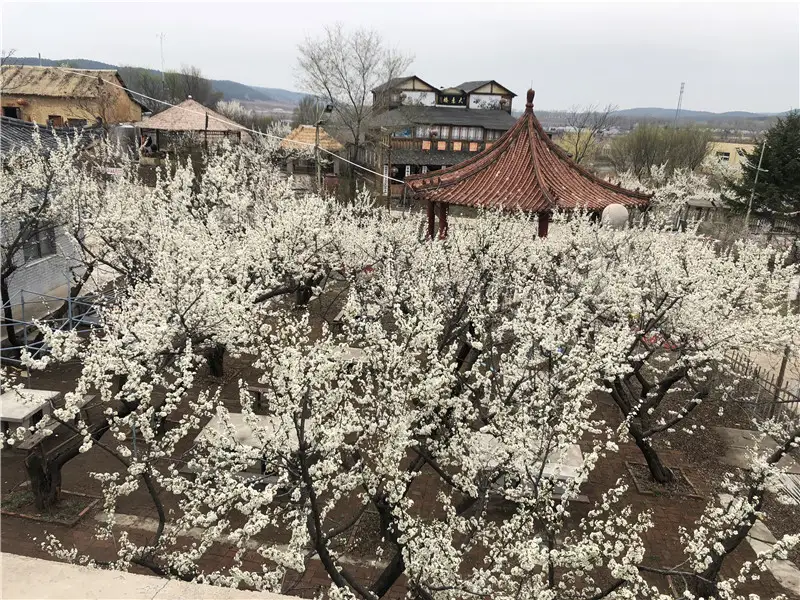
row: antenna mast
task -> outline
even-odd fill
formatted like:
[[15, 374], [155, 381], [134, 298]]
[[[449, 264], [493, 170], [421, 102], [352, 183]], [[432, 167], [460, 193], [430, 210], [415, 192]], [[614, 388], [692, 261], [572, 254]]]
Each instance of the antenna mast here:
[[164, 63], [164, 57], [163, 42], [165, 34], [164, 33], [160, 33], [156, 35], [159, 37], [160, 41], [161, 70], [162, 80], [163, 83], [165, 81], [164, 68], [165, 68]]
[[677, 127], [677, 123], [678, 119], [682, 106], [682, 101], [684, 93], [685, 82], [682, 82], [680, 88], [680, 92], [673, 125], [675, 127]]

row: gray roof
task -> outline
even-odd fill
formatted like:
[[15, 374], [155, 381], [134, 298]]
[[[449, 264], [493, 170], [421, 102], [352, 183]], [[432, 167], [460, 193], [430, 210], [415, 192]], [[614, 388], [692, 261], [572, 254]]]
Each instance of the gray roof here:
[[482, 127], [486, 129], [503, 130], [509, 129], [516, 123], [516, 119], [507, 112], [502, 110], [480, 109], [467, 109], [443, 107], [419, 106], [407, 106], [387, 111], [376, 116], [370, 123], [370, 127], [400, 127], [416, 125], [448, 125]]
[[[467, 81], [454, 86], [452, 87], [463, 90], [465, 93], [469, 93], [476, 89], [488, 84], [493, 83], [500, 85], [496, 80], [478, 80], [474, 81]], [[517, 95], [512, 93], [513, 97]]]
[[469, 81], [461, 83], [452, 87], [460, 89], [467, 93], [472, 91], [487, 84], [491, 83], [492, 80], [478, 80], [474, 81]]
[[476, 152], [435, 151], [437, 150], [426, 151], [406, 149], [392, 149], [391, 156], [391, 161], [393, 165], [418, 165], [441, 166], [448, 166], [457, 164], [477, 154]]
[[[0, 154], [4, 154], [14, 149], [27, 147], [33, 145], [33, 136], [36, 124], [3, 116], [0, 120]], [[82, 129], [77, 132], [75, 128], [48, 128], [40, 125], [38, 129], [43, 149], [48, 152], [57, 148], [58, 140], [65, 141], [68, 137], [73, 140], [76, 135], [82, 136], [82, 143], [90, 143], [102, 136], [103, 132], [101, 128]]]
[[393, 78], [386, 82], [378, 86], [371, 91], [375, 93], [380, 92], [394, 88], [403, 83], [409, 80], [413, 79], [417, 79], [435, 90], [437, 88], [426, 81], [415, 75], [411, 75], [409, 76], [397, 77]]
[[404, 77], [399, 77], [393, 78], [386, 82], [378, 86], [371, 91], [373, 92], [381, 92], [388, 89], [391, 89], [404, 82], [408, 80], [413, 78], [415, 76], [408, 76]]

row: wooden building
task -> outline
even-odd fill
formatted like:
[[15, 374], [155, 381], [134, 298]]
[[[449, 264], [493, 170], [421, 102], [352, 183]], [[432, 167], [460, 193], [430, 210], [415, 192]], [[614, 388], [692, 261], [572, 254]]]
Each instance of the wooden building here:
[[577, 164], [550, 139], [533, 113], [534, 90], [528, 90], [525, 112], [515, 125], [488, 148], [455, 166], [432, 173], [413, 175], [405, 179], [405, 186], [412, 197], [426, 205], [428, 216], [428, 236], [434, 237], [437, 212], [439, 237], [445, 237], [447, 229], [447, 217], [450, 206], [532, 212], [539, 216], [539, 235], [546, 236], [550, 217], [554, 211], [582, 208], [598, 213], [611, 204], [620, 204], [627, 207], [647, 208], [650, 197], [601, 180]]
[[135, 97], [119, 86], [126, 87], [117, 70], [68, 69], [53, 67], [7, 65], [2, 67], [2, 79], [0, 83], [3, 116], [53, 127], [79, 127], [100, 124], [129, 123], [141, 120], [143, 110], [147, 110]]
[[[316, 189], [316, 164], [314, 155], [316, 140], [316, 127], [312, 125], [300, 125], [281, 141], [280, 148], [286, 152], [285, 169], [288, 174], [293, 176], [294, 189], [298, 191], [310, 191]], [[327, 132], [324, 128], [320, 127], [319, 131], [320, 163], [320, 171], [326, 189], [336, 188], [340, 171], [341, 161], [335, 159], [332, 155], [342, 156], [345, 147]]]
[[384, 195], [399, 196], [404, 188], [402, 184], [389, 184], [389, 178], [404, 180], [409, 175], [423, 174], [457, 164], [492, 146], [516, 121], [511, 115], [512, 103], [515, 94], [494, 80], [468, 81], [452, 87], [438, 89], [415, 75], [393, 79], [373, 90], [373, 103], [376, 115], [370, 120], [365, 141], [359, 153], [358, 162], [383, 175], [376, 182]]

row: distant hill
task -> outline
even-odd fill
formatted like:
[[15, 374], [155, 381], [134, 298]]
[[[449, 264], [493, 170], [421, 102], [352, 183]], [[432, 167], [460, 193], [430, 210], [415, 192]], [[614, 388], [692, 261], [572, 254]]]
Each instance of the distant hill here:
[[[271, 102], [282, 104], [297, 105], [306, 94], [278, 88], [269, 88], [246, 85], [238, 82], [227, 80], [210, 80], [215, 91], [221, 92], [226, 100], [254, 101]], [[10, 62], [14, 64], [41, 66], [67, 66], [77, 69], [120, 69], [117, 65], [86, 59], [40, 59], [36, 57], [13, 57]], [[147, 70], [158, 77], [162, 71], [154, 69]]]
[[[741, 119], [766, 119], [783, 113], [758, 113], [743, 111], [732, 111], [717, 113], [706, 111], [701, 111], [681, 109], [679, 118], [683, 120], [703, 121], [716, 120]], [[615, 114], [622, 117], [656, 119], [661, 120], [670, 120], [675, 118], [675, 109], [660, 108], [652, 107], [643, 107], [618, 110]]]
[[253, 86], [249, 87], [264, 94], [272, 101], [290, 104], [299, 104], [300, 102], [307, 94], [278, 88], [269, 88]]

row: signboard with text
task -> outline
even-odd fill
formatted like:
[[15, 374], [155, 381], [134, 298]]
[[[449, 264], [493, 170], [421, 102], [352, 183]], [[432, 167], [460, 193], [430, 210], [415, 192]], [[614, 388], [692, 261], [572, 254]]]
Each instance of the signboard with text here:
[[467, 106], [467, 99], [466, 95], [460, 94], [437, 94], [437, 104], [459, 106]]

